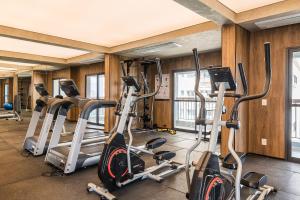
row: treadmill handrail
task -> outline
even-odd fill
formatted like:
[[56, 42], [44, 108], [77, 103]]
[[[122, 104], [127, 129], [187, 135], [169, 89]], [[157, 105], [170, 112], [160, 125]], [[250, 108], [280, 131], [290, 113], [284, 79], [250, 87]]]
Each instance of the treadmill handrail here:
[[80, 118], [88, 120], [89, 117], [91, 112], [96, 109], [99, 108], [112, 108], [116, 106], [117, 104], [117, 102], [116, 101], [104, 100], [90, 100], [83, 108], [80, 114]]
[[47, 113], [54, 114], [55, 114], [56, 111], [63, 105], [69, 105], [75, 103], [67, 99], [58, 99], [54, 101], [49, 107], [47, 111]]

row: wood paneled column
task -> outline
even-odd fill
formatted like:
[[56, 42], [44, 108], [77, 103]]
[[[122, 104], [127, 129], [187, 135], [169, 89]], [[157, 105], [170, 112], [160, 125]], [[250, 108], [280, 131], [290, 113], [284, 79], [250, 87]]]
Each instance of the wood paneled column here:
[[9, 103], [13, 103], [13, 85], [14, 81], [13, 77], [9, 77], [8, 80], [9, 94], [8, 101]]
[[[118, 100], [120, 96], [121, 88], [121, 82], [120, 77], [121, 79], [121, 73], [120, 60], [119, 56], [112, 54], [105, 54], [105, 64], [104, 68], [105, 72], [105, 100]], [[114, 111], [115, 113], [115, 108], [105, 109], [105, 131], [109, 131], [113, 126], [115, 121], [115, 116]]]
[[15, 95], [17, 95], [18, 93], [18, 75], [16, 75], [18, 74], [14, 75], [13, 80], [13, 96], [12, 97], [14, 102]]
[[[248, 77], [249, 58], [250, 40], [250, 33], [246, 30], [239, 26], [234, 24], [224, 25], [222, 28], [222, 67], [230, 67], [237, 84], [237, 93], [242, 93], [242, 86], [239, 73], [238, 66], [237, 68], [238, 63], [242, 63], [247, 77]], [[248, 150], [247, 144], [248, 138], [248, 103], [242, 103], [239, 108], [239, 119], [241, 123], [240, 129], [236, 132], [235, 141], [235, 150], [242, 152], [247, 152]], [[228, 153], [228, 145], [227, 147], [229, 133], [229, 129], [223, 127], [222, 130], [221, 155], [224, 156]], [[234, 100], [232, 99], [225, 98], [225, 105], [227, 109], [227, 113], [223, 116], [223, 120], [229, 119]]]

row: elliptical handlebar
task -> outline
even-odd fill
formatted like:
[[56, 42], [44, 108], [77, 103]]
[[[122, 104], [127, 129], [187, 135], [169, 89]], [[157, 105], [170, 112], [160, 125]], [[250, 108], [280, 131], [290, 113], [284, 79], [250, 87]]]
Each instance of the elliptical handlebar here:
[[243, 96], [247, 96], [248, 94], [248, 85], [245, 73], [244, 68], [242, 63], [238, 63], [239, 73], [240, 71], [240, 77], [242, 82], [243, 90]]
[[270, 54], [270, 43], [268, 42], [264, 44], [265, 58], [265, 72], [266, 76], [265, 80], [264, 89], [262, 93], [251, 95], [247, 95], [240, 98], [236, 100], [232, 110], [230, 120], [233, 121], [237, 120], [238, 116], [238, 108], [239, 104], [245, 101], [256, 100], [254, 99], [259, 99], [265, 96], [269, 93], [270, 89], [271, 82], [272, 76], [272, 70]]
[[123, 76], [127, 76], [126, 69], [125, 71], [124, 61], [121, 61], [120, 63], [123, 75]]
[[149, 91], [149, 86], [144, 73], [142, 72], [140, 73], [143, 80], [144, 86], [146, 90], [145, 91], [147, 94]]
[[159, 80], [158, 78], [159, 83], [158, 81], [158, 86], [154, 92], [150, 93], [144, 94], [138, 97], [135, 101], [136, 102], [142, 99], [147, 98], [154, 96], [158, 93], [162, 83], [162, 71], [161, 67], [160, 60], [159, 58], [156, 58], [155, 61], [157, 68], [158, 76]]
[[201, 124], [204, 123], [205, 123], [206, 113], [205, 102], [205, 98], [201, 92], [199, 91], [200, 79], [200, 73], [201, 69], [200, 68], [200, 64], [198, 54], [198, 52], [196, 48], [193, 49], [193, 54], [195, 63], [196, 73], [196, 79], [194, 91], [196, 95], [197, 96], [199, 97], [201, 105], [200, 106], [200, 111], [198, 117], [196, 121]]

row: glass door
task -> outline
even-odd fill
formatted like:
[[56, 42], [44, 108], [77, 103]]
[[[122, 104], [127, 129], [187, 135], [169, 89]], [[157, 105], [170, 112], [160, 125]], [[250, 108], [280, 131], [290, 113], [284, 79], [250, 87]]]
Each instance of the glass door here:
[[[105, 82], [104, 75], [102, 74], [98, 74], [96, 75], [90, 75], [86, 76], [86, 96], [87, 98], [96, 99], [104, 99], [104, 95], [105, 91], [104, 92], [105, 84], [104, 86]], [[89, 121], [103, 125], [104, 125], [104, 119], [105, 111], [102, 107], [101, 109], [97, 109], [93, 111], [90, 115]]]
[[[199, 129], [198, 128], [195, 123], [196, 116], [199, 111], [200, 107], [200, 102], [196, 97], [194, 91], [196, 75], [196, 71], [182, 71], [174, 73], [174, 80], [173, 113], [174, 111], [173, 118], [173, 125], [175, 129], [186, 131], [195, 132]], [[208, 113], [207, 113], [209, 118], [212, 118], [215, 104], [215, 100], [210, 98], [208, 94], [211, 92], [211, 85], [209, 75], [207, 71], [201, 71], [200, 88], [201, 92], [203, 93], [206, 99], [206, 106]], [[207, 127], [208, 129], [211, 127]]]
[[289, 84], [289, 88], [288, 101], [287, 99], [288, 105], [288, 112], [287, 121], [289, 129], [288, 140], [288, 159], [300, 162], [300, 49], [293, 49], [289, 51], [289, 78], [288, 76]]

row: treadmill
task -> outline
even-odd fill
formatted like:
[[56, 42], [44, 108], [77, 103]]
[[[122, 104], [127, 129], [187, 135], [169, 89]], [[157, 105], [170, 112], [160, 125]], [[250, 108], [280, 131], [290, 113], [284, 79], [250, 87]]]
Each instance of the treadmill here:
[[[43, 83], [39, 83], [34, 85], [36, 90], [40, 96], [36, 101], [36, 105], [32, 114], [32, 115], [23, 144], [23, 149], [28, 151], [34, 155], [40, 155], [46, 152], [47, 146], [46, 144], [42, 145], [40, 143], [40, 138], [41, 134], [39, 135], [35, 135], [39, 120], [42, 116], [42, 112], [54, 102], [59, 99], [63, 99], [62, 98], [61, 96], [54, 97], [56, 98], [50, 96]], [[43, 122], [43, 128], [45, 123], [49, 120], [49, 116], [46, 115]], [[51, 127], [53, 117], [49, 123]]]
[[[91, 99], [82, 99], [78, 96], [79, 94], [78, 90], [76, 86], [74, 82], [72, 82], [74, 88], [77, 89], [72, 92], [66, 93], [67, 95], [66, 97], [58, 96], [56, 98], [50, 97], [48, 93], [43, 85], [36, 85], [36, 89], [41, 96], [42, 97], [37, 100], [37, 104], [30, 123], [26, 136], [24, 143], [23, 148], [31, 153], [35, 156], [44, 155], [47, 151], [49, 143], [49, 134], [51, 131], [53, 135], [55, 126], [54, 126], [56, 121], [62, 121], [63, 124], [66, 118], [58, 118], [58, 112], [61, 106], [65, 105], [74, 106], [79, 106], [83, 104]], [[70, 145], [71, 143], [73, 132], [66, 133], [64, 130], [64, 124], [59, 131], [54, 133], [59, 135], [63, 134], [63, 138], [61, 142]], [[43, 109], [47, 109], [46, 115], [44, 119], [42, 127], [38, 136], [34, 135], [41, 112]], [[89, 128], [93, 131], [95, 129], [99, 130], [103, 128], [95, 125], [89, 125]], [[91, 137], [92, 133], [85, 137]], [[68, 88], [65, 89], [68, 90]]]
[[13, 106], [13, 110], [9, 110], [1, 109], [0, 115], [0, 119], [11, 120], [22, 121], [22, 119], [20, 115], [21, 115], [21, 106], [20, 95], [15, 95], [14, 98]]
[[[52, 113], [57, 109], [54, 107], [60, 107], [49, 144], [48, 150], [44, 161], [61, 170], [66, 174], [68, 174], [76, 171], [77, 169], [97, 164], [100, 158], [102, 143], [103, 145], [108, 137], [105, 135], [103, 131], [98, 129], [98, 124], [92, 123], [88, 121], [91, 112], [96, 109], [96, 107], [90, 110], [92, 103], [96, 100], [84, 99], [79, 98], [79, 92], [73, 80], [65, 79], [60, 81], [61, 88], [68, 97], [60, 101], [59, 105], [51, 107], [47, 112]], [[81, 114], [76, 126], [72, 142], [60, 143], [60, 134], [69, 110], [73, 103], [80, 106]], [[107, 101], [101, 100], [101, 102], [97, 108], [110, 108], [115, 107], [117, 102], [113, 101]], [[75, 96], [76, 98], [69, 99], [70, 96]], [[81, 118], [84, 114], [85, 118]]]

